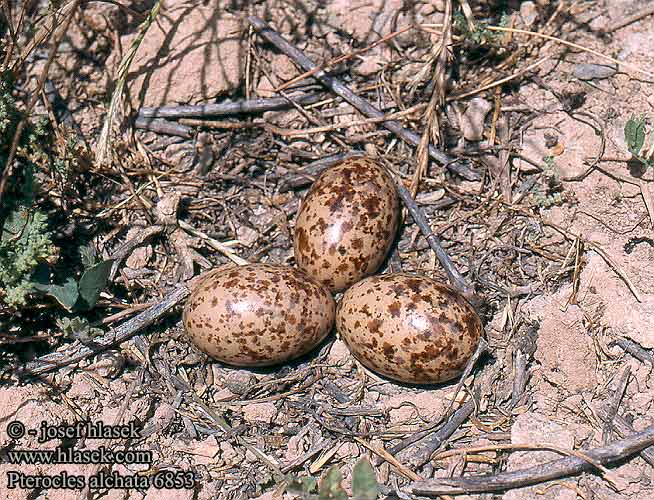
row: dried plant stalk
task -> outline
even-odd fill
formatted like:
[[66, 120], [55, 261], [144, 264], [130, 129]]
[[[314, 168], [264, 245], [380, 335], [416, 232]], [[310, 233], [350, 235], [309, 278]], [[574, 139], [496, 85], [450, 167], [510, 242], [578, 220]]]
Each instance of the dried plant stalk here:
[[151, 10], [148, 16], [141, 24], [139, 34], [133, 42], [129, 50], [122, 60], [118, 72], [118, 81], [114, 90], [109, 108], [98, 143], [96, 157], [96, 162], [101, 165], [105, 163], [110, 145], [110, 137], [112, 128], [116, 118], [126, 81], [129, 69], [137, 51], [151, 25], [152, 25], [159, 12], [162, 0], [158, 0]]

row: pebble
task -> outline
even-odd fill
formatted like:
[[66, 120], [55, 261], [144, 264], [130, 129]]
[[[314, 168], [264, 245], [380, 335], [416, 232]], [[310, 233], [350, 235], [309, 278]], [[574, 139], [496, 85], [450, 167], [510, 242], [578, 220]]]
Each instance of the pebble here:
[[525, 26], [525, 27], [529, 28], [535, 23], [538, 18], [538, 11], [536, 6], [534, 2], [530, 1], [524, 1], [520, 6], [520, 16]]
[[492, 104], [484, 99], [480, 98], [473, 98], [469, 103], [467, 108], [462, 118], [461, 125], [463, 134], [466, 140], [471, 141], [479, 141], [483, 139], [484, 124], [486, 116], [492, 108]]
[[606, 65], [587, 63], [576, 64], [573, 70], [573, 75], [577, 78], [584, 81], [605, 79], [613, 76], [618, 71], [614, 67]]

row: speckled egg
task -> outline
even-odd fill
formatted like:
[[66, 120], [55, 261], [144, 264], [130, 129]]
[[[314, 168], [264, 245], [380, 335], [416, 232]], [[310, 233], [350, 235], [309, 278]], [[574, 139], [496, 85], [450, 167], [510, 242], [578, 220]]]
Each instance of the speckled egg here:
[[336, 322], [338, 332], [356, 358], [364, 365], [373, 371], [392, 379], [407, 383], [421, 384], [446, 382], [460, 375], [474, 352], [482, 335], [483, 328], [480, 318], [470, 303], [460, 294], [450, 287], [429, 278], [404, 274], [390, 274], [370, 277], [359, 282], [346, 291], [337, 307]]
[[315, 182], [302, 202], [295, 225], [294, 242], [295, 259], [298, 267], [326, 285], [334, 292], [342, 291], [357, 281], [376, 272], [384, 260], [393, 242], [399, 222], [399, 200], [394, 182], [387, 170], [369, 157], [355, 157], [347, 160], [325, 171]]
[[328, 335], [334, 324], [335, 304], [330, 292], [324, 286], [296, 268], [259, 264], [222, 268], [211, 271], [201, 280], [188, 299], [183, 315], [183, 321], [188, 337], [198, 348], [217, 360], [231, 365], [248, 367], [273, 365], [301, 356], [315, 347]]

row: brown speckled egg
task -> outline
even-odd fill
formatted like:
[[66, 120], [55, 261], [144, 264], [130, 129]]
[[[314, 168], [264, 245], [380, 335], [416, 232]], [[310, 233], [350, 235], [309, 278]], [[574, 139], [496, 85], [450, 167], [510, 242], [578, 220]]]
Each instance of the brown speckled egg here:
[[210, 356], [222, 362], [237, 366], [265, 366], [280, 363], [305, 354], [322, 341], [332, 329], [335, 313], [335, 303], [329, 291], [323, 286], [298, 269], [262, 264], [252, 264], [247, 266], [220, 268], [209, 272], [191, 293], [184, 310], [183, 321], [188, 336], [195, 345]]
[[359, 280], [376, 272], [384, 260], [393, 242], [399, 222], [399, 202], [396, 188], [392, 178], [386, 169], [368, 157], [350, 158], [322, 173], [310, 189], [303, 201], [299, 211], [295, 227], [294, 245], [295, 257], [298, 267], [326, 285], [334, 292], [342, 291]]
[[403, 274], [390, 274], [371, 277], [358, 282], [346, 291], [337, 308], [336, 320], [337, 330], [356, 358], [364, 365], [373, 371], [401, 382], [418, 384], [446, 382], [461, 374], [477, 346], [483, 331], [481, 320], [472, 306], [464, 297], [453, 289], [430, 278]]

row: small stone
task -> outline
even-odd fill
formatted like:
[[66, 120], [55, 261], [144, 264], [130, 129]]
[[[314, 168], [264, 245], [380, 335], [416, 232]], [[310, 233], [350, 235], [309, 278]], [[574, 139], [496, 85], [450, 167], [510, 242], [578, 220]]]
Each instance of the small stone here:
[[119, 353], [105, 352], [98, 359], [86, 368], [86, 370], [93, 371], [105, 378], [114, 378], [121, 373], [125, 364], [125, 359], [123, 355]]
[[225, 387], [234, 394], [241, 395], [245, 394], [257, 381], [256, 377], [251, 373], [244, 370], [233, 370], [226, 378], [224, 384]]
[[220, 443], [218, 443], [215, 436], [210, 436], [201, 441], [192, 441], [186, 446], [177, 447], [177, 451], [178, 451], [192, 455], [194, 463], [198, 464], [207, 465], [215, 461], [215, 457], [223, 451]]
[[176, 414], [174, 407], [168, 403], [162, 402], [156, 409], [153, 418], [155, 425], [156, 429], [160, 432], [165, 430], [172, 423], [175, 418]]
[[241, 244], [249, 248], [251, 248], [256, 242], [259, 238], [259, 233], [255, 230], [245, 224], [241, 224], [236, 230], [238, 239]]
[[369, 76], [375, 74], [383, 68], [384, 63], [381, 57], [377, 56], [373, 56], [364, 58], [363, 61], [354, 68], [354, 72], [359, 75], [364, 76]]
[[538, 18], [538, 12], [535, 3], [531, 1], [527, 1], [521, 3], [520, 10], [520, 16], [525, 26], [525, 27], [529, 28], [535, 23]]
[[[125, 261], [125, 265], [132, 270], [140, 270], [146, 267], [147, 263], [151, 257], [153, 253], [152, 247], [148, 244], [147, 244], [134, 248]], [[126, 234], [125, 241], [130, 241], [137, 240], [143, 231], [143, 227], [131, 227]]]
[[290, 438], [286, 447], [285, 455], [284, 459], [288, 462], [291, 462], [300, 456], [304, 450], [305, 435], [295, 435]]
[[172, 225], [176, 225], [177, 221], [177, 213], [179, 205], [181, 199], [181, 195], [175, 191], [165, 193], [157, 203], [156, 208], [157, 221], [161, 224]]
[[352, 358], [351, 354], [346, 344], [341, 339], [336, 339], [331, 347], [327, 358], [327, 362], [331, 364], [341, 364], [346, 362]]
[[236, 395], [233, 392], [226, 388], [223, 388], [214, 394], [213, 399], [214, 402], [228, 401], [233, 400]]
[[585, 63], [576, 64], [573, 70], [573, 75], [577, 78], [584, 81], [605, 79], [613, 76], [617, 72], [616, 68], [608, 65]]
[[84, 373], [79, 373], [74, 376], [71, 384], [66, 395], [69, 398], [74, 401], [78, 399], [81, 400], [87, 400], [95, 397], [95, 392], [90, 382], [89, 376]]
[[125, 265], [131, 269], [135, 270], [139, 270], [145, 268], [148, 262], [152, 256], [153, 252], [151, 245], [147, 245], [135, 248], [126, 260]]
[[479, 141], [483, 139], [484, 124], [486, 116], [492, 108], [492, 104], [484, 99], [480, 98], [475, 98], [470, 101], [466, 110], [462, 117], [461, 126], [463, 133], [465, 139], [469, 141]]
[[239, 455], [235, 448], [228, 442], [222, 442], [218, 445], [220, 446], [221, 454], [222, 459], [227, 463], [231, 463], [235, 457], [236, 458]]
[[249, 404], [243, 407], [243, 412], [245, 420], [249, 422], [265, 423], [269, 424], [273, 422], [277, 416], [278, 412], [276, 406], [271, 402], [264, 402], [262, 403]]

